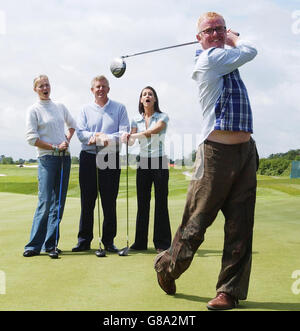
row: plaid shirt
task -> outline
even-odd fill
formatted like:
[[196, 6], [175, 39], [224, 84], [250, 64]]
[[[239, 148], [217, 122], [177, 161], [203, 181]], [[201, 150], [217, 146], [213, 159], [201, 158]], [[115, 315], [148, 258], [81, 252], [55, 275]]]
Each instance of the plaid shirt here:
[[199, 134], [199, 143], [201, 144], [209, 135], [214, 130], [240, 131], [253, 132], [253, 126], [252, 113], [246, 88], [239, 74], [238, 68], [250, 61], [257, 55], [257, 50], [248, 42], [244, 40], [239, 40], [235, 48], [211, 48], [204, 50], [196, 50], [195, 66], [192, 75], [197, 84], [200, 107], [202, 114], [202, 123], [201, 130]]
[[247, 90], [240, 76], [238, 69], [237, 69], [232, 72], [224, 76], [223, 75], [224, 84], [222, 92], [215, 106], [215, 112], [216, 120], [214, 130], [240, 131], [244, 131], [253, 133], [253, 123], [252, 112], [248, 96]]

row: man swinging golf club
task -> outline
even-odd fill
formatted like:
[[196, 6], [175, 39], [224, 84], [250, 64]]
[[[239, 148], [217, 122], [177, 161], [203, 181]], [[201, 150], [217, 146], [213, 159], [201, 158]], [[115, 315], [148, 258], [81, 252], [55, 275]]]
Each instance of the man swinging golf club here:
[[239, 300], [245, 300], [247, 296], [251, 266], [254, 213], [256, 194], [256, 173], [258, 159], [254, 140], [250, 137], [253, 130], [252, 113], [246, 88], [239, 74], [238, 68], [253, 59], [257, 53], [256, 49], [247, 42], [239, 38], [237, 33], [227, 29], [224, 19], [220, 14], [210, 12], [201, 16], [198, 22], [198, 31], [197, 38], [203, 50], [198, 57], [192, 77], [197, 82], [201, 111], [203, 118], [203, 128], [201, 134], [202, 139], [198, 149], [193, 177], [189, 187], [186, 204], [181, 224], [178, 229], [170, 248], [157, 256], [155, 260], [155, 268], [159, 285], [168, 295], [176, 294], [175, 280], [189, 267], [198, 248], [203, 241], [206, 230], [214, 221], [220, 209], [225, 217], [225, 233], [222, 265], [216, 288], [217, 296], [207, 304], [208, 309], [215, 310], [231, 309], [236, 307]]

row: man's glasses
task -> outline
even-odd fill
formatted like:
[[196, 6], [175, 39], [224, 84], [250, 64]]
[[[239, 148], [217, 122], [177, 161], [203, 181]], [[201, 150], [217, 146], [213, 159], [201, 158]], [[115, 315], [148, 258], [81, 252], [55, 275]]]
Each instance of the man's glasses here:
[[208, 35], [212, 35], [214, 32], [215, 30], [217, 34], [218, 33], [224, 33], [226, 30], [226, 26], [218, 26], [214, 28], [208, 28], [199, 32], [200, 33], [202, 33]]

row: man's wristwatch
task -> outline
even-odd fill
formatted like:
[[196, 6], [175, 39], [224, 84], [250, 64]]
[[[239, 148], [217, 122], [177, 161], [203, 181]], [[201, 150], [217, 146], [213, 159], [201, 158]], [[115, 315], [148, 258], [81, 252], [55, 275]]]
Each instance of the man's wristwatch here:
[[53, 148], [54, 152], [58, 153], [59, 151], [59, 147], [56, 145], [52, 145], [52, 150]]

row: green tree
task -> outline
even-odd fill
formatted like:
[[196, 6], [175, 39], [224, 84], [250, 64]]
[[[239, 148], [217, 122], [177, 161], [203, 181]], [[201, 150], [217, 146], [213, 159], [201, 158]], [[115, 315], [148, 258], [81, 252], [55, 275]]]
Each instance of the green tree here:
[[71, 161], [72, 164], [79, 164], [79, 158], [76, 156], [72, 156]]
[[3, 158], [2, 156], [0, 163], [1, 161], [1, 164], [14, 164], [13, 158], [11, 157], [5, 157], [3, 154]]

